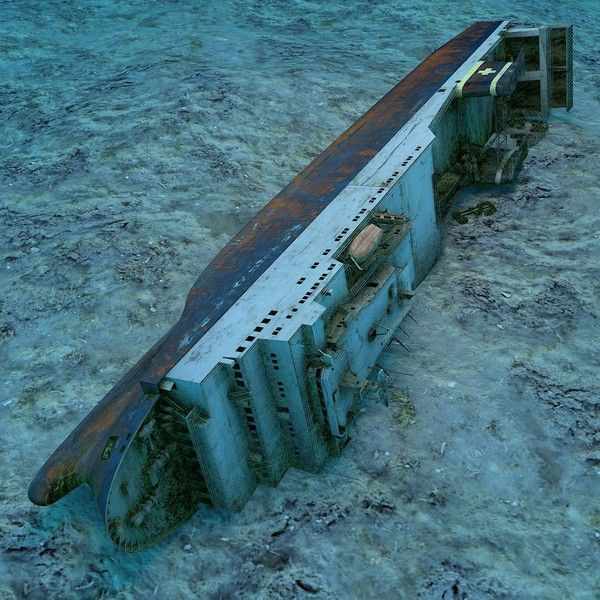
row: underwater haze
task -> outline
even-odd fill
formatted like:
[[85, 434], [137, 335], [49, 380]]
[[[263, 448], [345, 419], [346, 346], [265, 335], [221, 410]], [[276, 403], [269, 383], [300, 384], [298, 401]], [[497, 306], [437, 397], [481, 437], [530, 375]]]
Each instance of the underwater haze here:
[[[529, 600], [600, 599], [600, 2], [596, 0], [445, 1], [386, 1], [0, 0], [0, 599], [324, 599]], [[389, 408], [373, 402], [356, 422], [349, 446], [318, 475], [290, 469], [277, 488], [260, 487], [240, 514], [201, 508], [189, 522], [154, 548], [130, 555], [113, 548], [88, 488], [80, 488], [49, 508], [34, 507], [27, 498], [27, 485], [49, 455], [114, 384], [178, 318], [189, 286], [227, 240], [301, 169], [428, 54], [476, 20], [508, 19], [537, 24], [575, 25], [575, 90], [573, 111], [554, 111], [547, 135], [533, 148], [514, 186], [462, 190], [455, 202], [464, 208], [488, 199], [496, 204], [496, 214], [461, 225], [447, 221], [443, 256], [419, 289], [403, 337], [409, 352], [395, 345], [381, 358], [397, 389]]]

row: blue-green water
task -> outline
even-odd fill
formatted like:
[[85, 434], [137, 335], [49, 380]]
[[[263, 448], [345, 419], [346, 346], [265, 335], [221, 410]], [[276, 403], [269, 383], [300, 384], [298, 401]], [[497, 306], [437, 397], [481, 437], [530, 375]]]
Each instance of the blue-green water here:
[[[290, 598], [310, 596], [296, 581], [308, 583], [320, 598], [494, 598], [527, 599], [600, 598], [600, 546], [599, 429], [600, 203], [598, 166], [600, 123], [600, 3], [596, 1], [446, 2], [257, 2], [0, 0], [0, 588], [0, 598]], [[83, 488], [48, 510], [30, 506], [26, 496], [27, 483], [48, 455], [122, 374], [176, 320], [191, 282], [230, 236], [322, 149], [430, 52], [476, 19], [499, 19], [575, 25], [575, 108], [553, 116], [548, 136], [534, 149], [517, 187], [497, 192], [498, 214], [493, 226], [449, 227], [446, 254], [419, 294], [417, 318], [427, 326], [411, 328], [411, 355], [388, 357], [389, 364], [413, 375], [396, 384], [409, 390], [410, 401], [390, 411], [375, 406], [363, 419], [345, 455], [319, 476], [289, 472], [277, 490], [262, 489], [240, 515], [201, 511], [190, 523], [156, 548], [133, 556], [116, 553], [105, 536], [90, 494]], [[288, 521], [284, 535], [272, 537]]]

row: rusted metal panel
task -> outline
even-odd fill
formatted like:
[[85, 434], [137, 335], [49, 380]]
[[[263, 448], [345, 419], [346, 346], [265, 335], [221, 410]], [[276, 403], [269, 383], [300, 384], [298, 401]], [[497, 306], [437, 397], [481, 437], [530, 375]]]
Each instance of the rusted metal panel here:
[[476, 23], [432, 54], [389, 92], [310, 164], [259, 212], [219, 253], [200, 276], [189, 292], [183, 313], [173, 328], [145, 354], [88, 415], [52, 455], [36, 476], [28, 491], [33, 503], [44, 505], [54, 502], [83, 482], [91, 484], [97, 496], [100, 509], [104, 512], [111, 482], [120, 460], [138, 429], [158, 398], [158, 384], [166, 374], [281, 254], [343, 189], [371, 159], [500, 25], [500, 21]]

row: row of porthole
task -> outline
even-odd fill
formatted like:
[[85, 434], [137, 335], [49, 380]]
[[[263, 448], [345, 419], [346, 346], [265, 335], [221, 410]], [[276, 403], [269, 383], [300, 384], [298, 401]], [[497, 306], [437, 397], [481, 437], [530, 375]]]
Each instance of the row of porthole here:
[[[399, 171], [394, 171], [391, 177], [390, 177], [384, 182], [383, 186], [387, 186], [391, 184], [393, 181], [400, 173]], [[413, 159], [413, 155], [409, 155], [401, 164], [403, 167], [407, 165], [409, 161]], [[415, 151], [419, 151], [423, 148], [420, 145], [415, 147]], [[378, 192], [379, 193], [381, 192], [381, 188]]]
[[[298, 302], [303, 305], [309, 297], [318, 289], [321, 284], [321, 282], [327, 278], [328, 274], [327, 272], [323, 272], [319, 278], [319, 280], [314, 283], [311, 287]], [[328, 272], [335, 268], [335, 263], [331, 263], [328, 268]], [[285, 318], [291, 318], [291, 315], [289, 315]], [[293, 312], [298, 309], [292, 309]]]
[[[275, 370], [279, 370], [278, 358], [276, 353], [270, 353], [270, 357], [273, 369]], [[284, 385], [281, 381], [277, 381], [277, 385], [280, 397], [285, 398], [285, 389]]]
[[334, 241], [337, 242], [339, 241], [348, 233], [349, 229], [350, 228], [344, 228], [341, 232], [341, 233], [336, 236]]
[[279, 395], [281, 398], [285, 398], [286, 397], [285, 388], [282, 382], [278, 380], [277, 384]]
[[272, 366], [274, 370], [279, 370], [277, 355], [274, 353], [270, 353], [270, 355]]
[[[401, 166], [405, 166], [413, 159], [413, 155], [409, 155], [401, 164]], [[415, 147], [415, 151], [419, 151], [423, 148], [419, 145]]]
[[[286, 319], [290, 319], [293, 318], [293, 315], [289, 314], [287, 316], [286, 314]], [[298, 308], [294, 307], [291, 310], [291, 312], [295, 312], [294, 313], [298, 311]]]
[[[374, 196], [370, 198], [369, 203], [371, 203], [371, 204], [378, 200], [377, 196]], [[377, 190], [377, 194], [381, 194], [385, 192], [386, 191], [385, 188], [380, 188]]]
[[[268, 312], [268, 316], [262, 319], [259, 325], [256, 326], [253, 331], [259, 333], [264, 330], [264, 326], [268, 324], [272, 320], [271, 317], [277, 316], [278, 311], [274, 309]], [[248, 342], [253, 342], [257, 337], [249, 334], [244, 340]], [[248, 347], [240, 345], [236, 348], [236, 352], [240, 353], [246, 350]]]
[[353, 222], [357, 222], [362, 216], [367, 210], [366, 208], [362, 208], [359, 212], [352, 220]]
[[302, 304], [312, 295], [314, 291], [318, 286], [317, 284], [313, 285], [312, 287], [310, 291], [309, 289], [299, 301], [300, 304]]
[[239, 387], [244, 388], [246, 387], [239, 363], [235, 363], [233, 366], [234, 376], [236, 383]]

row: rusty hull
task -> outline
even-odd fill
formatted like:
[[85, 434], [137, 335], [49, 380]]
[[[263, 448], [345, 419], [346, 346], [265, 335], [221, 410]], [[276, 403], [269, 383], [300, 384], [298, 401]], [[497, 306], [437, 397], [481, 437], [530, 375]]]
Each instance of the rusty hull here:
[[[149, 350], [84, 419], [51, 456], [35, 477], [29, 488], [29, 498], [37, 505], [50, 505], [82, 483], [90, 484], [96, 494], [100, 510], [104, 515], [111, 481], [128, 446], [158, 398], [158, 384], [170, 370], [264, 272], [400, 129], [495, 30], [501, 25], [501, 21], [477, 22], [433, 53], [391, 90], [297, 176], [256, 215], [217, 255], [199, 277], [189, 292], [183, 313], [171, 330]], [[116, 437], [115, 446], [109, 457], [102, 455], [110, 438]]]

